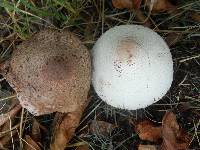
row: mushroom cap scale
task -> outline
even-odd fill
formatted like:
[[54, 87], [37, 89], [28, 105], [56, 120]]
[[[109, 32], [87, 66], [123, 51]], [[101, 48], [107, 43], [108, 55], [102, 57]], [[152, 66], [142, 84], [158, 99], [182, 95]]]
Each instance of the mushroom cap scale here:
[[28, 109], [32, 114], [37, 115], [41, 115], [54, 112], [56, 111], [61, 112], [71, 112], [80, 109], [88, 103], [87, 96], [90, 87], [91, 65], [90, 56], [88, 50], [74, 34], [70, 32], [65, 30], [61, 32], [54, 30], [43, 30], [36, 34], [28, 40], [21, 43], [16, 50], [14, 50], [11, 58], [9, 71], [6, 75], [7, 80], [11, 85], [17, 93], [18, 98], [22, 106]]
[[94, 88], [96, 92], [102, 100], [115, 107], [124, 109], [133, 110], [146, 107], [157, 101], [163, 97], [169, 89], [171, 85], [173, 78], [173, 63], [171, 54], [169, 48], [163, 39], [157, 33], [150, 29], [139, 25], [121, 25], [110, 29], [103, 34], [98, 40], [95, 44], [92, 51], [93, 61], [93, 66], [92, 81]]

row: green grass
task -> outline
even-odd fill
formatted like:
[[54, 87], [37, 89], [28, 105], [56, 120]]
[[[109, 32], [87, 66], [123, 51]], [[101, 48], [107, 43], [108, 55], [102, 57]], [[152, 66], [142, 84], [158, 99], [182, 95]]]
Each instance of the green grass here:
[[[200, 0], [182, 0], [177, 2], [179, 13], [170, 15], [165, 13], [151, 14], [150, 19], [155, 24], [152, 28], [165, 38], [171, 33], [180, 33], [182, 36], [175, 44], [170, 47], [173, 57], [174, 63], [174, 81], [170, 90], [162, 100], [155, 104], [142, 110], [134, 111], [124, 111], [112, 108], [104, 103], [94, 94], [91, 102], [85, 112], [76, 135], [71, 142], [71, 145], [85, 141], [89, 143], [91, 149], [107, 149], [111, 147], [114, 149], [129, 149], [140, 142], [139, 139], [127, 122], [129, 118], [147, 118], [155, 122], [160, 123], [162, 117], [167, 110], [171, 109], [176, 112], [180, 124], [193, 138], [191, 142], [191, 148], [196, 149], [200, 146], [200, 22], [191, 19], [192, 12], [200, 13]], [[85, 45], [91, 48], [98, 37], [108, 29], [114, 26], [122, 24], [143, 24], [136, 19], [135, 11], [119, 10], [113, 8], [110, 0], [23, 0], [0, 0], [0, 62], [9, 58], [11, 53], [19, 43], [28, 38], [34, 33], [45, 28], [53, 28], [62, 29], [66, 28], [78, 35]], [[95, 135], [90, 133], [86, 133], [82, 136], [83, 131], [90, 123], [94, 119], [99, 119], [113, 123], [118, 125], [118, 128], [108, 137]], [[3, 104], [7, 105], [5, 98], [10, 99], [14, 93], [4, 79], [2, 79], [0, 89], [0, 97]], [[33, 116], [25, 111], [23, 123], [23, 135], [30, 132], [32, 120]], [[37, 118], [43, 125], [48, 127], [52, 121], [53, 117], [51, 114], [46, 116]], [[50, 134], [45, 139], [42, 144], [47, 148], [50, 141]], [[19, 149], [19, 138], [14, 142], [15, 147]], [[142, 6], [142, 12], [146, 14], [148, 13]]]
[[20, 0], [12, 2], [11, 1], [3, 0], [1, 4], [1, 10], [5, 12], [7, 16], [5, 17], [9, 17], [9, 24], [2, 24], [2, 28], [6, 27], [9, 28], [15, 32], [19, 37], [20, 38], [24, 40], [25, 39], [33, 32], [37, 31], [37, 28], [47, 26], [63, 28], [66, 26], [71, 25], [77, 25], [75, 24], [82, 19], [79, 17], [79, 13], [86, 7], [89, 2], [89, 0], [85, 1], [81, 0], [72, 1], [60, 0], [52, 0], [38, 1], [34, 1]]

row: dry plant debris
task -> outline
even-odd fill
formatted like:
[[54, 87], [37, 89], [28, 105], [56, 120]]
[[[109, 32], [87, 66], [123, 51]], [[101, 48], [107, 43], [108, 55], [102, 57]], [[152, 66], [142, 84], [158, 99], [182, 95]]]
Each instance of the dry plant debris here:
[[157, 127], [151, 122], [146, 120], [142, 122], [141, 122], [138, 124], [137, 125], [135, 129], [136, 132], [139, 136], [141, 140], [147, 140], [153, 142], [158, 142], [161, 138], [161, 136], [162, 132], [161, 127]]
[[163, 142], [161, 146], [161, 149], [164, 150], [185, 150], [189, 148], [190, 140], [190, 139], [189, 135], [185, 133], [186, 132], [182, 130], [184, 129], [181, 129], [176, 119], [176, 118], [175, 114], [171, 112], [167, 112], [164, 116], [162, 122], [162, 134]]
[[[138, 134], [140, 138], [140, 139], [159, 143], [159, 141], [162, 137], [161, 150], [185, 150], [189, 148], [190, 140], [190, 138], [188, 134], [186, 134], [186, 132], [181, 129], [177, 122], [175, 114], [171, 112], [166, 112], [166, 113], [163, 118], [162, 122], [162, 126], [156, 127], [155, 126], [152, 122], [148, 121], [143, 121], [139, 123], [135, 126], [135, 129]], [[145, 149], [150, 146], [146, 146], [142, 145], [143, 149], [141, 148], [141, 144], [140, 147], [141, 150], [145, 150]], [[152, 149], [157, 146], [152, 145]]]
[[80, 117], [81, 119], [81, 113], [83, 112], [71, 112], [69, 113], [57, 113], [54, 119], [53, 128], [55, 129], [53, 129], [51, 145], [51, 150], [64, 150], [70, 140], [74, 135], [76, 129], [79, 125]]
[[25, 150], [41, 150], [41, 147], [40, 147], [42, 144], [41, 145], [42, 141], [42, 135], [41, 131], [46, 131], [47, 129], [40, 124], [34, 117], [32, 121], [32, 125], [31, 134], [29, 135], [25, 135], [24, 139], [23, 148]]
[[1, 114], [0, 123], [0, 133], [1, 131], [0, 138], [0, 148], [4, 149], [4, 146], [8, 144], [10, 140], [12, 140], [17, 134], [17, 129], [19, 126], [19, 124], [16, 124], [16, 118], [15, 118], [20, 111], [22, 107], [21, 106], [18, 102], [14, 99], [11, 104], [10, 106], [10, 110], [6, 113], [5, 114]]
[[33, 119], [32, 128], [31, 136], [34, 141], [37, 141], [35, 142], [41, 141], [41, 131], [39, 122], [35, 119]]
[[191, 18], [195, 21], [200, 22], [200, 13], [194, 12], [191, 13]]
[[112, 0], [113, 6], [118, 9], [125, 9], [125, 8], [130, 10], [133, 9], [139, 9], [141, 4], [141, 0]]
[[10, 118], [16, 116], [16, 115], [21, 109], [22, 108], [20, 104], [16, 105], [15, 107], [5, 114], [2, 114], [0, 117], [0, 126], [1, 126], [7, 122], [7, 120], [8, 122]]
[[0, 139], [0, 149], [6, 149], [5, 145], [7, 145], [17, 134], [17, 130], [12, 130], [14, 131], [10, 131], [10, 133], [1, 138]]
[[170, 46], [176, 45], [175, 44], [179, 41], [180, 41], [183, 35], [180, 33], [176, 33], [172, 32], [168, 34], [167, 35], [165, 38], [166, 43]]
[[74, 150], [89, 150], [89, 146], [86, 144], [84, 145], [79, 146]]
[[[168, 0], [145, 0], [145, 5], [147, 5], [150, 10], [151, 11], [155, 13], [163, 12], [167, 11], [168, 12], [172, 12], [170, 11], [176, 10], [176, 6], [175, 6]], [[131, 10], [131, 9], [135, 9], [136, 10], [140, 8], [142, 1], [143, 0], [112, 0], [113, 6], [118, 9], [126, 9], [124, 8]]]
[[26, 150], [41, 150], [41, 149], [38, 145], [29, 135], [25, 135], [25, 139], [23, 140], [25, 140], [24, 144], [25, 142], [23, 149]]
[[152, 145], [141, 145], [141, 143], [138, 147], [138, 150], [158, 150], [158, 146]]
[[115, 125], [104, 121], [94, 120], [93, 120], [90, 125], [90, 132], [93, 134], [100, 135], [101, 137], [101, 135], [105, 136], [109, 136], [109, 134], [113, 131], [115, 127], [118, 127]]
[[[113, 7], [114, 7], [118, 9], [124, 9], [135, 10], [135, 16], [138, 21], [140, 21], [140, 24], [142, 24], [147, 27], [150, 27], [155, 24], [150, 20], [149, 19], [151, 13], [158, 13], [167, 12], [169, 13], [177, 11], [177, 6], [173, 5], [169, 0], [146, 0], [144, 1], [144, 5], [148, 7], [149, 11], [149, 15], [147, 16], [144, 15], [140, 8], [142, 3], [142, 0], [112, 0]], [[155, 28], [157, 28], [156, 25]]]
[[155, 13], [166, 12], [164, 11], [168, 12], [171, 12], [177, 9], [177, 7], [172, 4], [171, 3], [169, 0], [144, 0], [147, 2], [145, 2], [150, 10], [151, 10], [151, 12]]

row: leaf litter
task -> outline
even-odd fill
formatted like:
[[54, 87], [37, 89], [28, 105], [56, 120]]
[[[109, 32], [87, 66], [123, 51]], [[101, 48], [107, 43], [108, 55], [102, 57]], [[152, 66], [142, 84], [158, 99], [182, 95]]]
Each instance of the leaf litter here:
[[79, 126], [79, 122], [81, 117], [81, 113], [79, 112], [72, 112], [70, 113], [56, 113], [56, 115], [54, 119], [53, 128], [52, 138], [51, 145], [51, 150], [60, 150], [65, 149], [68, 143], [74, 135], [75, 133], [76, 128]]
[[[146, 120], [138, 123], [135, 126], [135, 130], [136, 132], [139, 136], [141, 140], [145, 140], [157, 143], [160, 143], [161, 150], [185, 150], [189, 148], [190, 141], [191, 141], [190, 137], [179, 125], [176, 119], [176, 115], [172, 112], [168, 111], [169, 112], [166, 112], [162, 120], [162, 125], [156, 127], [155, 124], [151, 122]], [[141, 150], [145, 150], [150, 145], [146, 146], [141, 146], [140, 144], [139, 149]], [[152, 149], [156, 147], [156, 145], [152, 145], [150, 149]], [[162, 142], [160, 142], [160, 139], [162, 139]]]

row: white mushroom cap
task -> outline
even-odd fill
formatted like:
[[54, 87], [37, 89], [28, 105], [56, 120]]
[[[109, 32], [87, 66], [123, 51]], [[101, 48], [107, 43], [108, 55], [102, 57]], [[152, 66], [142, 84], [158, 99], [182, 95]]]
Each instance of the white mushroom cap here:
[[139, 25], [121, 25], [110, 29], [101, 36], [96, 43], [93, 48], [93, 74], [92, 80], [94, 88], [99, 97], [108, 104], [118, 108], [133, 110], [146, 107], [157, 101], [163, 97], [169, 89], [171, 85], [173, 78], [173, 63], [171, 54], [169, 48], [163, 39], [157, 33], [150, 29]]

